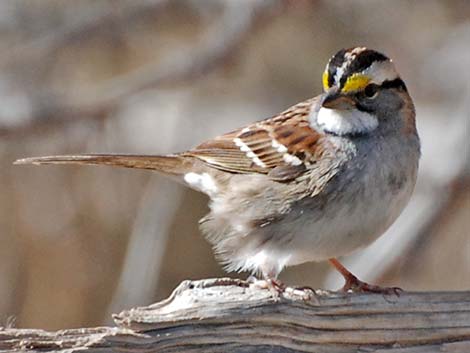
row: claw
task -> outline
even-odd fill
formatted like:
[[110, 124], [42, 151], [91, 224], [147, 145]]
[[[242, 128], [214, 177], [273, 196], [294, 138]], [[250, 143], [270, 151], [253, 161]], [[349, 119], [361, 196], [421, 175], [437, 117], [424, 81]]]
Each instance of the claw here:
[[345, 284], [342, 289], [343, 292], [350, 292], [348, 291], [359, 293], [375, 293], [387, 295], [393, 294], [399, 297], [404, 290], [398, 287], [381, 287], [376, 285], [372, 285], [365, 282], [361, 281], [343, 266], [338, 260], [334, 259], [329, 259], [330, 263], [342, 274], [345, 280]]
[[346, 279], [346, 282], [341, 291], [345, 292], [349, 292], [349, 291], [357, 293], [375, 293], [387, 295], [396, 295], [398, 298], [403, 291], [404, 290], [398, 287], [383, 287], [369, 284], [365, 282], [361, 281], [355, 276], [352, 275]]
[[287, 288], [285, 284], [280, 281], [281, 280], [270, 278], [262, 279], [258, 279], [253, 276], [249, 276], [251, 277], [248, 277], [247, 282], [256, 287], [263, 289], [268, 289], [271, 293], [273, 298], [277, 301], [279, 300], [281, 295], [285, 292], [286, 288]]
[[319, 304], [319, 300], [316, 291], [312, 287], [306, 286], [296, 286], [290, 289], [292, 289], [292, 294], [296, 295], [300, 295], [305, 302], [311, 302], [313, 301], [314, 303]]

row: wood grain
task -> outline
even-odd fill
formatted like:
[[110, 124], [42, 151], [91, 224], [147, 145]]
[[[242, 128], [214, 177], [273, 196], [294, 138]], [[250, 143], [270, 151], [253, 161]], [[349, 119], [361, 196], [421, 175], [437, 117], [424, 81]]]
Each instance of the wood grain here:
[[398, 353], [470, 352], [470, 292], [418, 292], [387, 296], [372, 294], [346, 294], [323, 291], [314, 292], [290, 289], [279, 298], [274, 298], [269, 290], [250, 285], [243, 281], [224, 278], [195, 281], [185, 281], [164, 301], [149, 306], [126, 310], [114, 316], [117, 327], [106, 327], [75, 329], [50, 332], [41, 330], [0, 328], [0, 352], [73, 352], [81, 350], [96, 352], [314, 352], [336, 353], [359, 352]]

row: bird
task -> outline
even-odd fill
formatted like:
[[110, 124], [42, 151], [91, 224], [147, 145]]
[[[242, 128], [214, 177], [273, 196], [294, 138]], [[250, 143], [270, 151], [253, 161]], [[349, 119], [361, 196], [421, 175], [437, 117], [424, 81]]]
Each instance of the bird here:
[[278, 114], [208, 140], [187, 151], [166, 155], [94, 154], [35, 157], [17, 160], [15, 164], [80, 164], [118, 166], [156, 171], [207, 195], [209, 199], [210, 212], [200, 220], [200, 228], [213, 247], [215, 255], [227, 271], [246, 271], [280, 291], [285, 287], [278, 277], [283, 268], [309, 262], [327, 261], [346, 279], [342, 291], [386, 293], [397, 292], [397, 287], [382, 287], [361, 281], [341, 264], [337, 258], [369, 245], [384, 233], [398, 217], [410, 199], [416, 182], [420, 155], [420, 142], [415, 121], [415, 108], [405, 83], [400, 77], [392, 60], [383, 53], [361, 46], [338, 50], [330, 59], [322, 76], [323, 93], [294, 105]]

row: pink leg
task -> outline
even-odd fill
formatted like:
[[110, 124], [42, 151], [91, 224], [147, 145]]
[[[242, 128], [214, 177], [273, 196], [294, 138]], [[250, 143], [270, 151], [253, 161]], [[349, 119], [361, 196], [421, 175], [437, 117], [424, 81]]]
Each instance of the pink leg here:
[[394, 294], [398, 296], [403, 290], [397, 287], [381, 287], [376, 285], [372, 285], [365, 282], [361, 281], [354, 275], [349, 271], [336, 259], [332, 258], [329, 261], [335, 268], [343, 276], [345, 280], [345, 284], [342, 289], [343, 292], [349, 292], [347, 291], [357, 292], [361, 292], [363, 293], [368, 292], [386, 294]]

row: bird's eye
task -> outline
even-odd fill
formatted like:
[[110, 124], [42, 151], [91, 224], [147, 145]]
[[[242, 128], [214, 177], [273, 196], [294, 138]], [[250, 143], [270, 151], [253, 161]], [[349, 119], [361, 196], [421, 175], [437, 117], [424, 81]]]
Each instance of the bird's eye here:
[[367, 98], [375, 98], [378, 92], [378, 85], [371, 83], [366, 86], [364, 90], [364, 93]]

